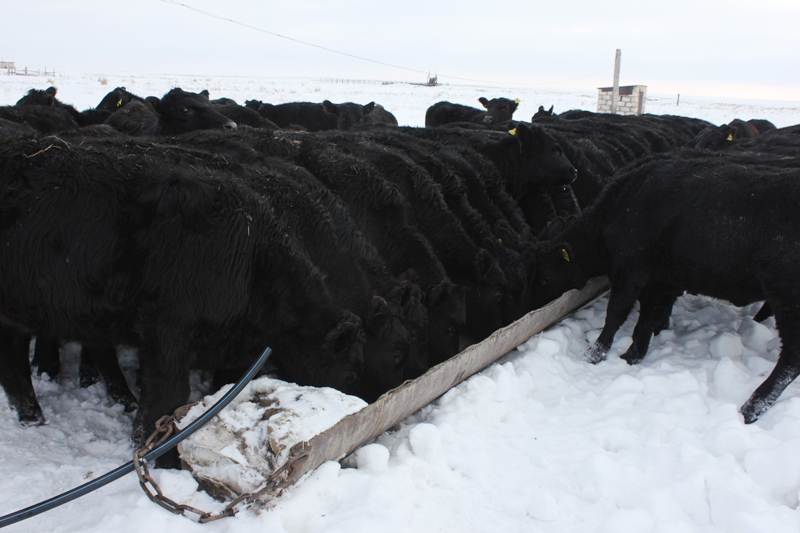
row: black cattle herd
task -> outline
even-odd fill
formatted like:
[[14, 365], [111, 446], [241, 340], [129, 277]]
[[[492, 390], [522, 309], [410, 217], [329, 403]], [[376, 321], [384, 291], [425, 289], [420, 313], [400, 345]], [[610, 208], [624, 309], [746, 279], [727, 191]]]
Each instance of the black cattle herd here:
[[[39, 372], [58, 373], [60, 342], [82, 342], [81, 383], [102, 377], [112, 398], [137, 411], [132, 434], [140, 445], [157, 420], [188, 400], [190, 370], [213, 371], [217, 386], [234, 380], [267, 345], [273, 348], [270, 373], [302, 385], [329, 386], [370, 401], [571, 289], [582, 287], [590, 277], [607, 275], [612, 283], [605, 326], [585, 357], [594, 364], [605, 358], [615, 334], [638, 300], [640, 311], [631, 346], [622, 357], [633, 365], [645, 356], [651, 337], [668, 326], [673, 302], [686, 291], [726, 299], [738, 305], [765, 300], [760, 318], [773, 314], [784, 345], [774, 371], [741, 409], [746, 423], [757, 419], [800, 372], [800, 280], [794, 272], [800, 260], [800, 127], [778, 128], [763, 120], [737, 121], [718, 127], [702, 120], [677, 116], [621, 116], [540, 108], [529, 122], [511, 120], [519, 101], [480, 98], [485, 110], [440, 101], [427, 111], [424, 128], [398, 126], [395, 116], [378, 104], [296, 102], [274, 105], [251, 99], [244, 104], [174, 88], [162, 97], [141, 98], [120, 87], [111, 92], [95, 108], [81, 111], [59, 101], [54, 88], [28, 91], [15, 105], [0, 107], [0, 382], [23, 423], [44, 421], [31, 384], [30, 343], [35, 336], [34, 361]], [[134, 396], [116, 362], [119, 345], [137, 347], [140, 367]]]

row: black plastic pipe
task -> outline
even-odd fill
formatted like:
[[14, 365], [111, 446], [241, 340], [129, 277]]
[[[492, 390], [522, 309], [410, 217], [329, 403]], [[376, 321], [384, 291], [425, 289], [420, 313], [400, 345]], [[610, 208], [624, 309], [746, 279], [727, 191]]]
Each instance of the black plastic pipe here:
[[[231, 402], [253, 378], [263, 366], [271, 354], [271, 348], [267, 347], [258, 359], [235, 385], [207, 411], [189, 425], [155, 448], [143, 457], [148, 461], [153, 461], [175, 447], [205, 424]], [[116, 469], [98, 478], [76, 488], [34, 505], [7, 515], [0, 517], [0, 528], [13, 524], [55, 508], [87, 494], [104, 486], [135, 470], [132, 460]]]

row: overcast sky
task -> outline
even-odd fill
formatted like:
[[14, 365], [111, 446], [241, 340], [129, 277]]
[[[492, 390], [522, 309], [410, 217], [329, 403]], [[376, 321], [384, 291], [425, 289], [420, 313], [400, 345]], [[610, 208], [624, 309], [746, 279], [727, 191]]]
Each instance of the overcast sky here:
[[342, 78], [424, 81], [429, 70], [445, 83], [489, 82], [522, 84], [537, 87], [593, 89], [612, 85], [615, 49], [622, 49], [621, 85], [644, 84], [650, 93], [800, 100], [800, 0], [675, 0], [659, 3], [637, 0], [551, 2], [517, 1], [365, 0], [140, 0], [131, 3], [94, 0], [37, 0], [32, 3], [16, 0], [4, 3], [0, 11], [0, 58], [21, 67], [96, 74], [164, 74], [333, 77]]

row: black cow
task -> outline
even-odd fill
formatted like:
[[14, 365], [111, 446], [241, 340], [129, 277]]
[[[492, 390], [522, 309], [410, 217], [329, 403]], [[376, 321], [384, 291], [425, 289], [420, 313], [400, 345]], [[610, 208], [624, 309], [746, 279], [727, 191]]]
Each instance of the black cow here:
[[[618, 330], [638, 299], [641, 313], [633, 334], [633, 343], [622, 357], [633, 365], [645, 356], [652, 335], [664, 326], [676, 297], [684, 291], [725, 299], [738, 306], [765, 299], [773, 311], [782, 341], [782, 350], [773, 372], [740, 409], [747, 424], [759, 419], [800, 372], [800, 353], [797, 306], [800, 290], [795, 271], [799, 257], [794, 245], [800, 238], [796, 206], [800, 200], [800, 171], [796, 163], [789, 169], [752, 154], [711, 153], [703, 151], [687, 151], [645, 159], [611, 183], [579, 222], [568, 229], [558, 241], [565, 243], [549, 249], [555, 258], [560, 252], [564, 267], [568, 259], [610, 273], [611, 287], [605, 326], [586, 356], [594, 364], [604, 359]], [[581, 276], [594, 274], [586, 270]]]
[[153, 129], [146, 133], [170, 135], [204, 129], [223, 129], [229, 131], [237, 129], [236, 123], [218, 111], [215, 107], [210, 104], [208, 98], [198, 93], [186, 92], [179, 88], [175, 88], [167, 92], [160, 100], [149, 96], [147, 100], [156, 112], [159, 118]]
[[[501, 178], [487, 161], [485, 167], [476, 167], [448, 145], [413, 137], [394, 130], [371, 133], [370, 138], [386, 146], [383, 151], [400, 151], [418, 165], [439, 185], [442, 198], [464, 229], [456, 228], [445, 233], [456, 235], [463, 231], [475, 244], [458, 245], [461, 250], [472, 256], [472, 260], [450, 258], [460, 262], [462, 266], [482, 264], [476, 271], [484, 273], [478, 276], [461, 274], [449, 267], [441, 253], [437, 252], [454, 281], [467, 284], [467, 295], [477, 290], [481, 296], [479, 308], [493, 305], [499, 315], [490, 320], [483, 312], [470, 318], [469, 305], [467, 317], [470, 324], [483, 319], [484, 323], [472, 330], [473, 340], [482, 338], [502, 325], [506, 325], [529, 311], [528, 282], [533, 266], [533, 257], [524, 258], [520, 252], [526, 248], [524, 242], [531, 237], [515, 202], [508, 196]], [[490, 276], [495, 261], [501, 268], [505, 282], [499, 276]], [[480, 263], [479, 259], [485, 249], [494, 261]], [[476, 152], [473, 156], [474, 163], [481, 159]], [[447, 224], [438, 222], [437, 227], [448, 228]], [[472, 251], [476, 245], [482, 251]], [[397, 176], [400, 172], [387, 172]], [[457, 244], [455, 238], [451, 245]]]
[[267, 119], [277, 124], [279, 128], [298, 129], [313, 132], [338, 129], [338, 117], [328, 112], [321, 103], [301, 102], [296, 102], [273, 105], [256, 100], [249, 100], [245, 102], [246, 107], [253, 109]]
[[74, 106], [62, 102], [56, 98], [57, 89], [52, 86], [44, 90], [32, 89], [16, 102], [16, 107], [40, 107], [60, 110], [68, 114], [78, 126], [88, 126], [102, 123], [114, 110], [113, 103], [128, 99], [132, 95], [122, 88], [116, 89], [107, 95], [101, 102], [100, 107], [79, 112]]
[[545, 110], [543, 106], [540, 105], [537, 111], [532, 117], [531, 122], [535, 122], [539, 118], [546, 117], [550, 117], [554, 116], [554, 107], [552, 104], [549, 109], [550, 110]]
[[401, 132], [420, 138], [429, 139], [449, 145], [464, 153], [463, 149], [476, 151], [490, 160], [505, 181], [506, 187], [513, 197], [518, 199], [532, 188], [548, 185], [562, 185], [572, 183], [577, 177], [576, 169], [565, 155], [560, 143], [543, 128], [537, 125], [519, 123], [509, 131], [501, 131], [479, 128], [400, 128]]
[[364, 347], [364, 369], [354, 389], [355, 393], [367, 402], [375, 401], [381, 394], [401, 384], [404, 379], [406, 363], [412, 350], [417, 349], [404, 323], [400, 305], [405, 295], [398, 293], [384, 293], [372, 283], [359, 264], [359, 256], [339, 240], [336, 224], [333, 217], [318, 200], [317, 189], [308, 190], [313, 178], [305, 174], [305, 170], [281, 160], [268, 160], [254, 167], [243, 167], [238, 171], [245, 175], [253, 188], [268, 197], [277, 214], [286, 219], [287, 225], [325, 277], [326, 284], [338, 306], [351, 310], [361, 318], [366, 335]]
[[206, 90], [202, 90], [199, 94], [206, 97], [216, 110], [232, 120], [239, 126], [244, 125], [259, 128], [277, 129], [279, 127], [273, 122], [265, 118], [255, 110], [249, 107], [241, 106], [233, 99], [227, 98], [210, 99], [210, 93]]
[[398, 124], [397, 118], [380, 104], [376, 104], [370, 113], [363, 116], [361, 123], [364, 124], [375, 124], [391, 126], [397, 126]]
[[771, 132], [778, 129], [770, 122], [762, 119], [753, 119], [746, 121], [739, 119], [735, 119], [730, 122], [717, 127], [710, 126], [699, 133], [691, 140], [686, 145], [687, 147], [700, 149], [715, 150], [720, 150], [728, 148], [728, 143], [732, 141], [738, 141], [754, 139], [765, 133]]
[[495, 98], [489, 100], [481, 96], [478, 100], [486, 110], [478, 109], [460, 104], [443, 101], [437, 103], [428, 108], [425, 117], [425, 126], [431, 128], [451, 123], [464, 122], [491, 125], [509, 121], [512, 117], [519, 104], [519, 100], [512, 100], [505, 98]]
[[213, 105], [219, 105], [223, 106], [232, 105], [238, 105], [238, 103], [233, 99], [226, 97], [217, 98], [211, 100], [209, 91], [204, 89], [199, 93], [209, 99], [209, 102]]
[[31, 332], [46, 331], [63, 338], [113, 345], [121, 341], [139, 347], [141, 398], [134, 429], [135, 442], [140, 445], [156, 419], [187, 401], [189, 370], [193, 366], [213, 368], [235, 362], [247, 364], [267, 345], [274, 347], [276, 360], [285, 378], [309, 385], [333, 386], [350, 393], [362, 366], [363, 331], [358, 317], [334, 306], [322, 276], [287, 232], [284, 222], [274, 216], [267, 201], [234, 176], [190, 166], [179, 148], [112, 138], [80, 143], [54, 138], [33, 139], [3, 138], [0, 148], [1, 225], [4, 246], [0, 255], [0, 271], [5, 281], [0, 288], [0, 309], [5, 321]]
[[106, 122], [111, 115], [131, 102], [144, 102], [144, 99], [134, 94], [127, 91], [125, 87], [117, 87], [106, 95], [96, 107], [81, 111], [81, 124], [85, 126], [87, 125], [100, 124]]
[[25, 128], [29, 128], [41, 133], [48, 134], [56, 133], [77, 128], [78, 124], [70, 113], [64, 109], [55, 107], [32, 106], [0, 106], [0, 131], [7, 133], [13, 133], [26, 134]]
[[[445, 200], [439, 183], [434, 180], [423, 166], [419, 165], [401, 149], [391, 147], [393, 135], [389, 135], [384, 144], [375, 142], [366, 134], [338, 134], [334, 135], [320, 135], [315, 141], [325, 145], [334, 146], [338, 151], [364, 159], [376, 168], [375, 179], [383, 179], [394, 185], [406, 201], [415, 226], [430, 243], [434, 252], [444, 267], [448, 277], [466, 289], [466, 326], [464, 330], [465, 342], [471, 343], [478, 342], [506, 323], [503, 317], [503, 299], [510, 290], [505, 276], [497, 262], [487, 250], [475, 242], [465, 230], [461, 222], [450, 209]], [[431, 364], [442, 362], [434, 357]]]
[[372, 102], [364, 105], [349, 102], [336, 104], [326, 100], [322, 104], [327, 112], [337, 117], [337, 129], [342, 130], [350, 130], [360, 124], [373, 124], [398, 125], [396, 118], [383, 107]]
[[[121, 132], [131, 135], [172, 135], [207, 129], [221, 129], [228, 132], [236, 130], [237, 124], [220, 111], [225, 107], [210, 104], [208, 98], [198, 93], [190, 93], [176, 87], [164, 95], [161, 99], [150, 96], [143, 101], [135, 100], [118, 109], [104, 122]], [[260, 125], [270, 125], [259, 121]]]
[[[447, 358], [457, 353], [459, 348], [459, 336], [466, 320], [463, 289], [450, 280], [428, 241], [414, 226], [410, 207], [396, 187], [380, 177], [367, 161], [315, 141], [313, 137], [288, 138], [279, 141], [290, 144], [290, 150], [297, 150], [290, 158], [305, 168], [347, 204], [355, 222], [384, 258], [394, 276], [407, 279], [419, 285], [425, 294], [425, 302], [428, 313], [427, 350], [436, 357]], [[270, 148], [279, 152], [284, 148]]]
[[143, 135], [156, 129], [160, 117], [149, 103], [142, 101], [131, 101], [110, 115], [104, 122], [122, 133], [136, 136]]
[[278, 128], [277, 124], [266, 118], [253, 109], [233, 103], [218, 103], [213, 105], [215, 109], [225, 116], [232, 120], [239, 126], [248, 126], [257, 128], [276, 129]]

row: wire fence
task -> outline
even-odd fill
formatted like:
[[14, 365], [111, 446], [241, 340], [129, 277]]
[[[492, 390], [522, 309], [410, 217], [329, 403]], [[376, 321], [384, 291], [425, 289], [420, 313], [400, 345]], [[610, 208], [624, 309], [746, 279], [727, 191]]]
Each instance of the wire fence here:
[[47, 70], [46, 66], [43, 70], [34, 69], [30, 69], [26, 67], [19, 69], [12, 66], [5, 68], [6, 74], [11, 75], [34, 76], [55, 76], [55, 69], [51, 70]]

